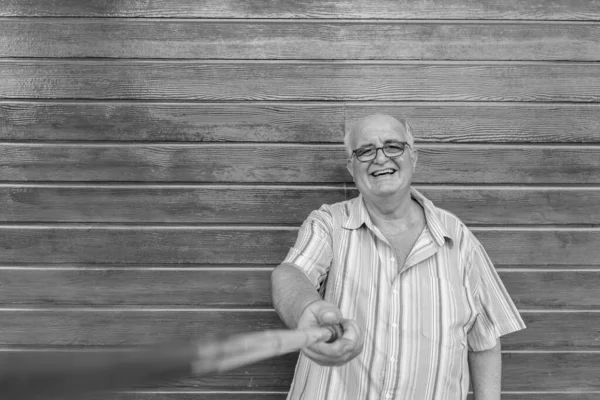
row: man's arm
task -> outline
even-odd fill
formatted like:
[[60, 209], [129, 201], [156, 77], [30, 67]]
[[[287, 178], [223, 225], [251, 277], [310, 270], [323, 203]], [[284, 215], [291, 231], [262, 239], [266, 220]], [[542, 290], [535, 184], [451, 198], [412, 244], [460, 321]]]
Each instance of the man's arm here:
[[316, 289], [303, 272], [291, 264], [283, 263], [274, 270], [271, 277], [272, 283], [272, 296], [274, 308], [282, 320], [289, 328], [293, 329], [297, 328], [298, 322], [304, 310], [308, 305], [322, 299]]
[[312, 282], [298, 268], [291, 264], [283, 263], [275, 269], [272, 275], [272, 294], [274, 306], [278, 314], [288, 327], [302, 329], [317, 327], [329, 324], [341, 324], [344, 330], [342, 337], [332, 343], [318, 343], [303, 349], [303, 353], [318, 364], [329, 366], [341, 365], [349, 361], [358, 355], [362, 349], [363, 343], [363, 335], [356, 321], [342, 318], [341, 310], [333, 304], [322, 300]]
[[500, 340], [498, 337], [496, 346], [488, 350], [476, 352], [472, 351], [468, 353], [468, 359], [469, 363], [470, 375], [474, 393], [473, 400], [500, 400], [501, 386], [501, 347]]

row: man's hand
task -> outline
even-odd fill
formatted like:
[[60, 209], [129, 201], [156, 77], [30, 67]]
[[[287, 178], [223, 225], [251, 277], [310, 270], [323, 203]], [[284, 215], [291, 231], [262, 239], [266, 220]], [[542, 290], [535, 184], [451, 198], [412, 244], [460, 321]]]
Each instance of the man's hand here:
[[344, 330], [343, 336], [332, 343], [325, 343], [321, 342], [303, 349], [304, 354], [321, 366], [336, 366], [344, 364], [354, 358], [361, 352], [363, 345], [363, 333], [356, 321], [342, 318], [341, 311], [334, 305], [325, 301], [319, 300], [308, 305], [303, 312], [298, 322], [298, 328], [301, 329], [318, 327], [326, 325], [341, 324]]

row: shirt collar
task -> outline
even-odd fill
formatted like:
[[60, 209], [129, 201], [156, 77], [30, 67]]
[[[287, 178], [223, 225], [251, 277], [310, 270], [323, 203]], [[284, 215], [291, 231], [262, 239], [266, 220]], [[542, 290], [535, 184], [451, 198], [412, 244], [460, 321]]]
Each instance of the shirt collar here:
[[456, 230], [446, 224], [446, 218], [440, 218], [440, 214], [438, 210], [431, 201], [424, 196], [418, 191], [411, 186], [411, 195], [415, 200], [421, 204], [425, 212], [427, 225], [432, 236], [437, 245], [441, 247], [445, 243], [445, 239], [449, 239], [452, 245], [456, 239], [452, 233]]
[[[437, 209], [432, 202], [415, 189], [411, 187], [411, 197], [421, 204], [425, 212], [427, 226], [433, 239], [440, 248], [444, 243], [447, 238], [453, 243], [456, 239], [448, 233], [455, 231], [444, 224], [444, 220], [439, 218]], [[359, 196], [350, 202], [348, 219], [343, 225], [344, 228], [352, 230], [359, 229], [363, 224], [373, 231], [373, 225], [365, 205], [362, 193]]]
[[355, 199], [350, 202], [349, 207], [349, 216], [343, 227], [347, 229], [354, 230], [360, 228], [364, 223], [369, 229], [373, 228], [372, 222], [369, 215], [364, 202], [362, 194], [359, 194]]

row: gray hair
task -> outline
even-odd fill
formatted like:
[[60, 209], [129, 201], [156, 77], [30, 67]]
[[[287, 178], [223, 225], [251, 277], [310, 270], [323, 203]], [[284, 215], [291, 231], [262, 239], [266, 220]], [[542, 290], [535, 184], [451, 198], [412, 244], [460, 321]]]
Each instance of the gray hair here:
[[[352, 150], [350, 142], [350, 138], [356, 129], [366, 118], [373, 117], [373, 115], [362, 118], [362, 119], [353, 124], [345, 131], [344, 140], [343, 139], [344, 144], [348, 157], [352, 157]], [[406, 139], [407, 143], [410, 147], [411, 151], [415, 151], [414, 142], [414, 137], [412, 132], [412, 128], [408, 122], [404, 119], [398, 119], [394, 118], [403, 125], [406, 133]], [[389, 118], [390, 116], [385, 115]]]

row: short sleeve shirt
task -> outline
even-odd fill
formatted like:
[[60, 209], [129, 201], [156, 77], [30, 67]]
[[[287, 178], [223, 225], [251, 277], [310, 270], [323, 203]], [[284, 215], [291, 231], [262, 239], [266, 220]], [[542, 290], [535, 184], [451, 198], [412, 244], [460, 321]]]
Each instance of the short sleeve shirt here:
[[467, 351], [481, 351], [493, 348], [500, 336], [525, 328], [524, 323], [481, 244], [469, 230], [456, 216], [435, 206], [416, 190], [412, 189], [411, 195], [425, 210], [426, 224], [403, 265], [398, 265], [392, 247], [371, 221], [361, 196], [354, 199], [322, 207], [312, 212], [302, 225], [296, 242], [284, 261], [298, 267], [324, 295], [324, 299], [338, 306], [345, 318], [355, 319], [365, 333], [364, 349], [357, 357], [343, 366], [322, 367], [300, 354], [288, 399], [327, 400], [403, 399], [420, 400], [453, 400], [466, 399], [469, 383]]

